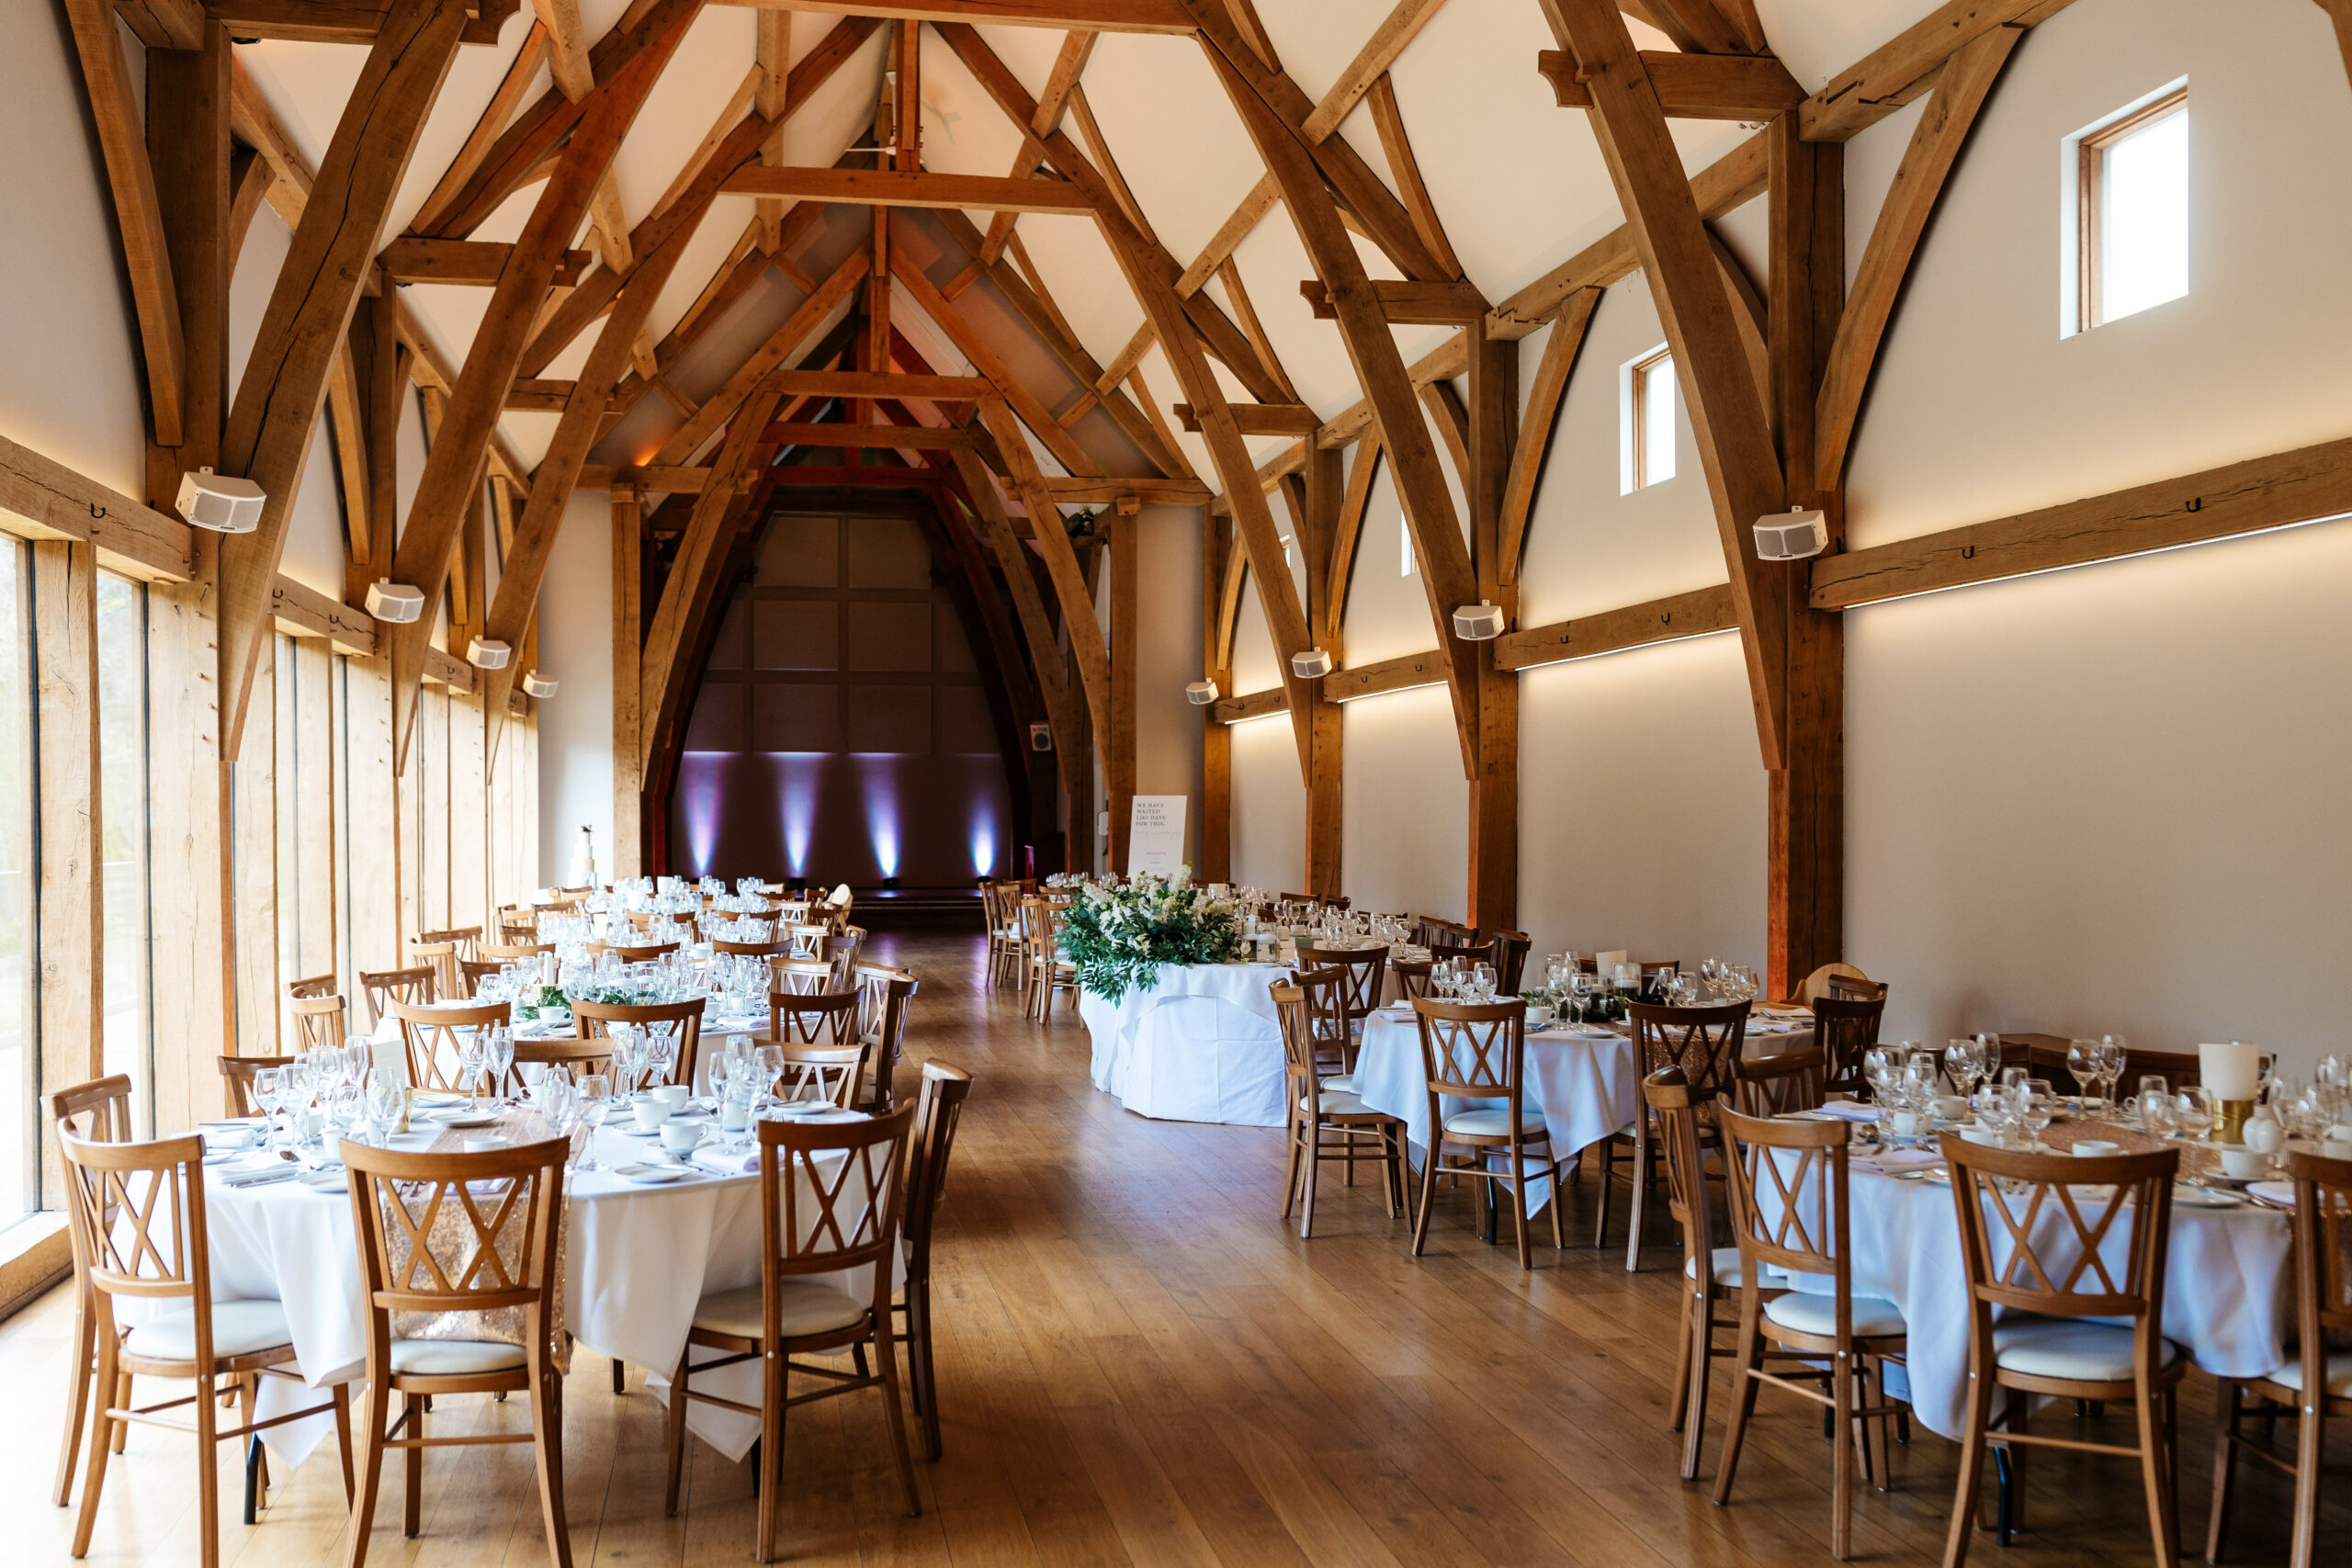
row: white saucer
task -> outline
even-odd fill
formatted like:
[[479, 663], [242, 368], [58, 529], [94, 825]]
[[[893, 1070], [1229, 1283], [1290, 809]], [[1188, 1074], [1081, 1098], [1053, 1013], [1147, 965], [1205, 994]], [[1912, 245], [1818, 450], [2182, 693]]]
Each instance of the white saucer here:
[[613, 1168], [613, 1174], [633, 1183], [643, 1185], [665, 1184], [680, 1180], [692, 1173], [676, 1167], [634, 1163]]

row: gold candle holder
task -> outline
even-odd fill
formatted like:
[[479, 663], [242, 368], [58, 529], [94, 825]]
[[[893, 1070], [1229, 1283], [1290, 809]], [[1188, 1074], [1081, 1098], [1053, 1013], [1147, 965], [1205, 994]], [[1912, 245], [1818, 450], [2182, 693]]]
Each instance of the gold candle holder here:
[[2217, 1123], [2213, 1137], [2215, 1142], [2236, 1145], [2245, 1143], [2245, 1130], [2256, 1109], [2256, 1100], [2250, 1098], [2244, 1100], [2222, 1100], [2217, 1101]]

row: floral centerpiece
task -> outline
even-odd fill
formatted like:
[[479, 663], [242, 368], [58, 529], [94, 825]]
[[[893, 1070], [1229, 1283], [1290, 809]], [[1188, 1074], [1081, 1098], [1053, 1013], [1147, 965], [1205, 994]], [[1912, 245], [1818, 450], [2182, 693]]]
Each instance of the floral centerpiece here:
[[1142, 876], [1118, 886], [1085, 886], [1070, 906], [1061, 940], [1082, 989], [1115, 1002], [1132, 987], [1148, 987], [1155, 982], [1160, 964], [1220, 964], [1236, 956], [1240, 949], [1230, 906], [1211, 898], [1179, 874], [1174, 879]]

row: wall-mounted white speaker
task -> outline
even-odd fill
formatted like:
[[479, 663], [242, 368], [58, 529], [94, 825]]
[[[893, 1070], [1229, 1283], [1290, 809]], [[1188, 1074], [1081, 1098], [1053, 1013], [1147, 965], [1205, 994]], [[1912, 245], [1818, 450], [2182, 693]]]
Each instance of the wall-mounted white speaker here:
[[1767, 561], [1809, 558], [1824, 552], [1827, 542], [1825, 514], [1820, 511], [1793, 507], [1789, 513], [1758, 518], [1754, 525], [1758, 558]]
[[1187, 700], [1192, 705], [1210, 705], [1219, 698], [1219, 689], [1215, 682], [1204, 679], [1191, 682], [1184, 688]]
[[537, 671], [532, 671], [524, 677], [522, 683], [525, 693], [535, 698], [548, 698], [556, 694], [559, 687], [559, 681]]
[[1330, 655], [1317, 646], [1295, 655], [1290, 661], [1294, 675], [1300, 680], [1318, 679], [1330, 673], [1334, 666]]
[[255, 530], [266, 498], [261, 487], [247, 479], [218, 474], [208, 467], [183, 474], [177, 495], [178, 512], [190, 525], [220, 533], [239, 534]]
[[503, 640], [476, 637], [470, 640], [467, 653], [469, 662], [479, 669], [494, 670], [504, 668], [512, 657], [512, 647]]
[[1044, 721], [1036, 721], [1030, 726], [1030, 742], [1033, 751], [1045, 752], [1053, 750], [1053, 740], [1050, 724]]
[[368, 588], [365, 606], [368, 614], [377, 620], [395, 624], [411, 624], [421, 619], [425, 601], [424, 592], [415, 586], [379, 580]]
[[1500, 636], [1506, 626], [1505, 612], [1499, 607], [1483, 601], [1476, 604], [1459, 607], [1453, 614], [1452, 619], [1455, 635], [1462, 639], [1476, 641], [1491, 640]]

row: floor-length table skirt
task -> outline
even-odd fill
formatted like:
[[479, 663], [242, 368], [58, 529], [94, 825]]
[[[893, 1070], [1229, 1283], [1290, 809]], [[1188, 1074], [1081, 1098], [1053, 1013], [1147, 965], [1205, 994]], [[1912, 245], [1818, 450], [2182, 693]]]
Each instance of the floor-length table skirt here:
[[[594, 1154], [605, 1169], [571, 1175], [566, 1213], [565, 1325], [581, 1346], [647, 1370], [650, 1388], [663, 1398], [701, 1298], [760, 1281], [761, 1202], [755, 1176], [710, 1174], [662, 1186], [638, 1186], [610, 1173], [609, 1167], [647, 1157], [648, 1143], [607, 1127], [597, 1134]], [[214, 1298], [281, 1301], [303, 1377], [312, 1388], [364, 1380], [367, 1328], [351, 1199], [287, 1181], [240, 1190], [213, 1179], [206, 1192]], [[741, 1459], [759, 1435], [757, 1418], [696, 1402], [688, 1407], [688, 1427], [730, 1459]], [[324, 1416], [269, 1429], [261, 1435], [271, 1452], [290, 1466], [300, 1463], [333, 1428]], [[754, 1360], [696, 1379], [696, 1387], [755, 1406], [760, 1403], [759, 1364]], [[317, 1400], [287, 1380], [263, 1380], [263, 1415], [283, 1414]], [[816, 1277], [864, 1300], [872, 1289], [869, 1270]]]
[[1268, 987], [1290, 971], [1286, 965], [1261, 964], [1162, 965], [1150, 987], [1131, 989], [1115, 1002], [1091, 993], [1080, 993], [1080, 1014], [1091, 1037], [1091, 1082], [1136, 1113], [1149, 1118], [1276, 1127], [1285, 1125], [1286, 1077], [1277, 1016]]

